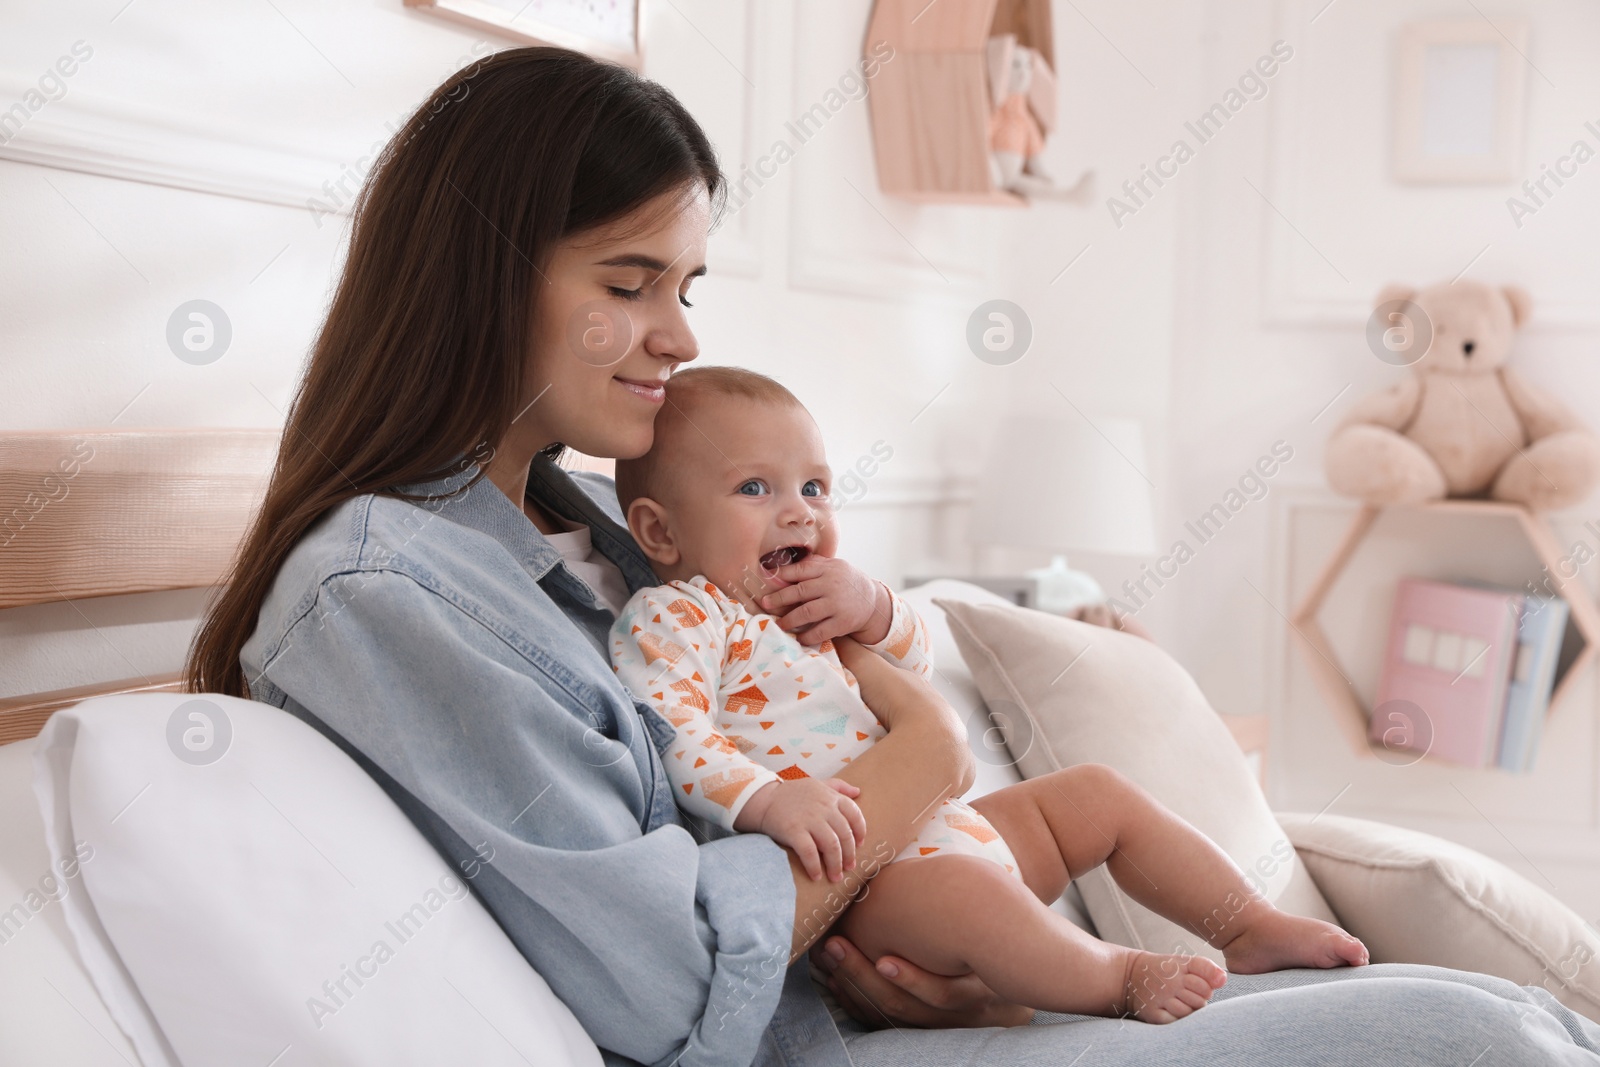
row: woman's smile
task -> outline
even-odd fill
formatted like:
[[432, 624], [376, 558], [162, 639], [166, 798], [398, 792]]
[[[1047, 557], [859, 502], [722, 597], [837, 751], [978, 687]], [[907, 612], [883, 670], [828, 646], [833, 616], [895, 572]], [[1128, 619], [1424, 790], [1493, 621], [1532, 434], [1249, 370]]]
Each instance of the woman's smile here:
[[653, 405], [660, 405], [665, 399], [664, 379], [628, 379], [614, 376], [614, 380], [623, 386], [625, 390]]

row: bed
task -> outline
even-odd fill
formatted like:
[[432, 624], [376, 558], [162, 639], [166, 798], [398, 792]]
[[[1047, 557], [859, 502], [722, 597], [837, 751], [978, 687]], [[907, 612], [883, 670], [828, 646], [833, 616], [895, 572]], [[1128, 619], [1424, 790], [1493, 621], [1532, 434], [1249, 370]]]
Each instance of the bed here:
[[[242, 1063], [599, 1063], [596, 1047], [468, 891], [472, 871], [450, 870], [377, 786], [321, 736], [273, 707], [180, 690], [176, 674], [135, 671], [109, 651], [95, 659], [101, 679], [65, 689], [0, 695], [0, 1063], [79, 1065]], [[86, 607], [119, 596], [211, 587], [220, 580], [270, 471], [277, 433], [263, 430], [115, 431], [17, 433], [0, 437], [0, 610], [28, 613], [51, 605], [92, 627]], [[1241, 752], [1227, 739], [1208, 764], [1296, 852], [1293, 867], [1344, 924], [1367, 941], [1375, 960], [1463, 966], [1543, 985], [1592, 1018], [1600, 1001], [1582, 920], [1490, 859], [1431, 838], [1356, 820], [1270, 814]], [[1012, 679], [1002, 708], [995, 672], [1020, 667], [992, 662], [975, 672], [963, 658], [950, 618], [967, 638], [984, 617], [1005, 625], [1032, 624], [998, 596], [946, 579], [906, 592], [933, 629], [940, 690], [966, 716], [979, 770], [976, 796], [1055, 763], [1086, 759], [1081, 722], [1063, 723]], [[1146, 933], [1104, 921], [1123, 907], [1086, 879], [1058, 907], [1084, 928], [1131, 944]], [[1194, 689], [1195, 722], [1173, 725], [1145, 747], [1184, 748], [1183, 729], [1229, 738]], [[1122, 735], [1108, 758], [1137, 777], [1143, 754]], [[1089, 660], [1064, 685], [1108, 684]], [[1164, 656], [1128, 645], [1129, 656]]]

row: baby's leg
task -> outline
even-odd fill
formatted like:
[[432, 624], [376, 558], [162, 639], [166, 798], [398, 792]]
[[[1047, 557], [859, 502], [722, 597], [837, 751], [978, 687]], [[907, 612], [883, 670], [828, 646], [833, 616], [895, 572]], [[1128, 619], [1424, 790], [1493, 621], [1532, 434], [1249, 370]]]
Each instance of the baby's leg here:
[[887, 866], [870, 882], [867, 892], [841, 919], [839, 930], [872, 959], [888, 954], [902, 957], [927, 970], [952, 976], [976, 972], [993, 991], [1010, 1001], [1042, 1009], [1075, 1014], [1116, 1015], [1131, 1013], [1148, 1022], [1169, 1022], [1201, 1007], [1225, 978], [1221, 969], [1205, 958], [1154, 954], [1100, 942], [1048, 908], [1030, 889], [996, 863], [975, 856], [953, 855], [898, 861]]
[[1118, 772], [1101, 765], [1083, 764], [1025, 781], [971, 802], [1001, 834], [1016, 857], [1022, 877], [1041, 899], [1054, 900], [1072, 879], [1104, 863], [1120, 887], [1137, 902], [1192, 931], [1223, 952], [1231, 971], [1246, 974], [1289, 967], [1326, 967], [1364, 964], [1368, 954], [1360, 942], [1327, 922], [1285, 914], [1257, 893], [1230, 859], [1215, 844]]

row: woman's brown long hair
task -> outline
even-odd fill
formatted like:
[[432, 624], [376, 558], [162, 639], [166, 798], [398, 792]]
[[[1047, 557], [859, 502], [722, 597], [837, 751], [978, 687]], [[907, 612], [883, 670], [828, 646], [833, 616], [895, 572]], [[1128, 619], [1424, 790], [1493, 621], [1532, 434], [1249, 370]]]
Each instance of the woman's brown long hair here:
[[460, 456], [482, 459], [511, 426], [522, 390], [540, 273], [557, 241], [622, 218], [655, 197], [691, 182], [703, 182], [717, 203], [725, 187], [712, 147], [696, 122], [669, 91], [626, 70], [557, 48], [524, 48], [497, 53], [463, 69], [441, 85], [384, 148], [354, 205], [348, 259], [291, 407], [266, 497], [195, 637], [184, 674], [187, 690], [250, 697], [239, 657], [282, 564], [305, 532], [328, 511], [349, 498], [372, 492], [415, 500], [393, 487], [439, 478], [461, 468]]

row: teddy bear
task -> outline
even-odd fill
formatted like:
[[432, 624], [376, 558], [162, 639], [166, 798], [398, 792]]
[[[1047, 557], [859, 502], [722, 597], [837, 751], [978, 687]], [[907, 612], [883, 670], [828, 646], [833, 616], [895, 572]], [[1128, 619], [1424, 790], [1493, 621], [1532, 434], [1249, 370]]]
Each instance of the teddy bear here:
[[1600, 443], [1584, 423], [1554, 398], [1531, 385], [1506, 366], [1516, 329], [1528, 320], [1532, 303], [1525, 290], [1512, 286], [1497, 288], [1471, 281], [1455, 281], [1417, 291], [1404, 286], [1389, 286], [1379, 295], [1377, 306], [1407, 307], [1405, 328], [1431, 332], [1431, 341], [1402, 383], [1357, 402], [1328, 442], [1325, 467], [1330, 485], [1338, 492], [1375, 505], [1405, 504], [1450, 497], [1488, 497], [1540, 510], [1570, 506], [1586, 498], [1600, 476]]

